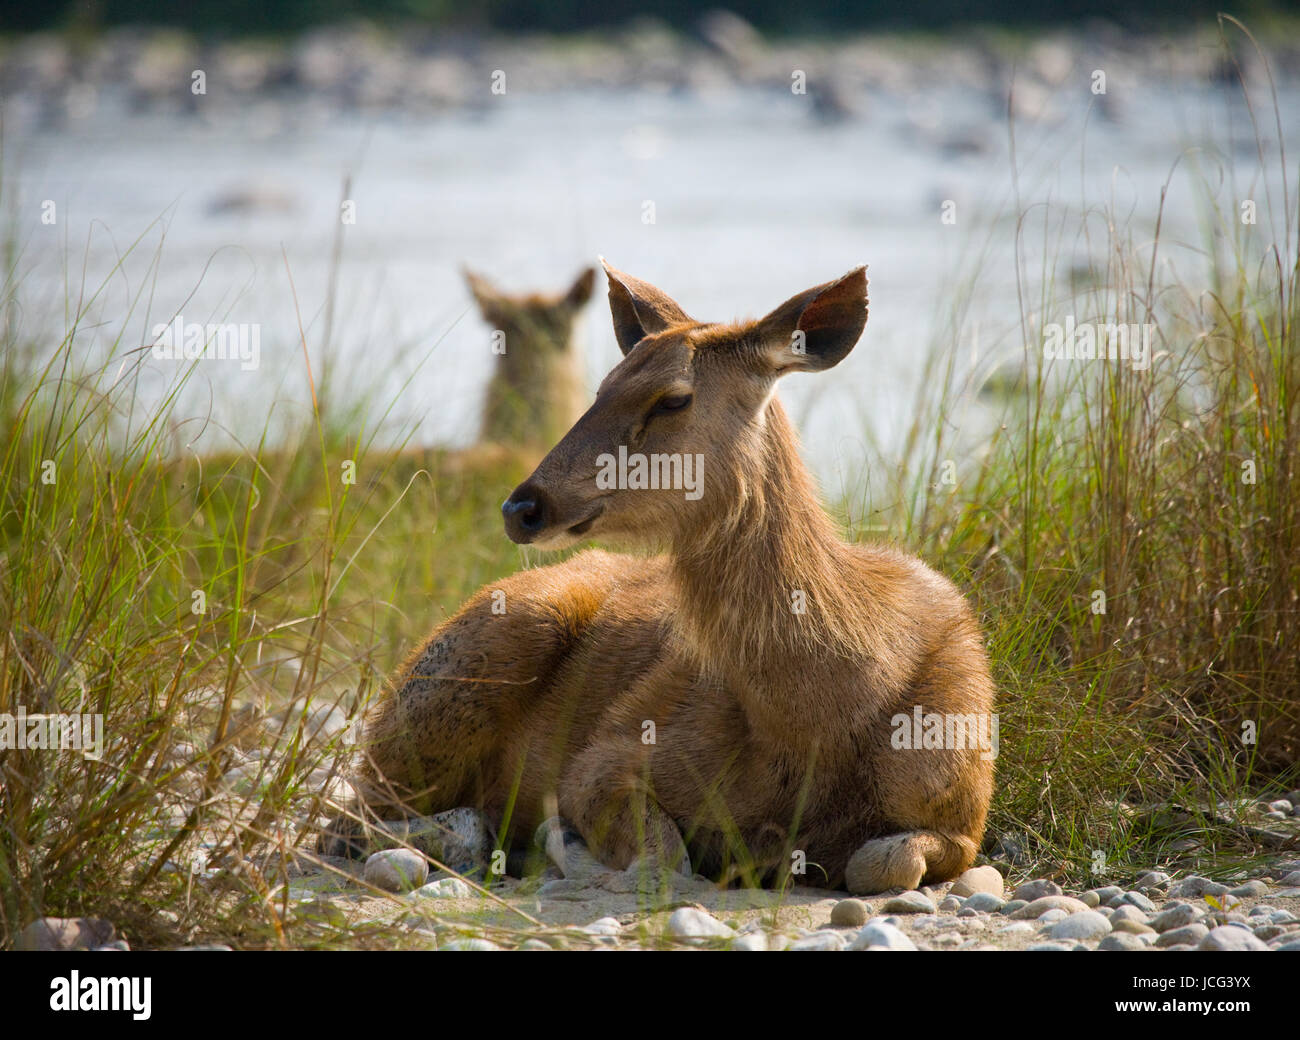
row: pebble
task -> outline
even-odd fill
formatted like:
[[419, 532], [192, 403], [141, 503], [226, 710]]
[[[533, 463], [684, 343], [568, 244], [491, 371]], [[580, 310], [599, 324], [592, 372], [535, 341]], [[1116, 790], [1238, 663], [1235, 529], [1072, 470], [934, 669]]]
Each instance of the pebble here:
[[1048, 936], [1054, 940], [1079, 940], [1100, 939], [1111, 932], [1111, 926], [1105, 917], [1092, 910], [1084, 910], [1068, 916], [1049, 927], [1047, 931]]
[[1139, 936], [1144, 935], [1154, 936], [1158, 934], [1153, 928], [1146, 924], [1129, 919], [1122, 919], [1116, 920], [1112, 917], [1110, 922], [1112, 931], [1125, 933]]
[[1099, 906], [1101, 901], [1097, 893], [1090, 890], [1082, 894], [1079, 898], [1088, 908], [1095, 908]]
[[1149, 921], [1147, 913], [1133, 905], [1125, 904], [1115, 909], [1108, 919], [1113, 927], [1118, 922], [1124, 920], [1131, 921], [1146, 925]]
[[1007, 905], [1003, 899], [989, 893], [976, 893], [965, 900], [963, 909], [967, 909], [985, 913], [999, 912]]
[[1300, 870], [1288, 872], [1280, 881], [1279, 884], [1284, 887], [1300, 887]]
[[963, 899], [959, 897], [951, 895], [947, 895], [938, 903], [938, 909], [942, 912], [956, 912], [962, 909], [963, 905]]
[[1164, 932], [1174, 928], [1181, 927], [1196, 921], [1203, 916], [1203, 911], [1197, 906], [1186, 903], [1177, 903], [1167, 907], [1148, 922], [1158, 932]]
[[1269, 950], [1267, 944], [1258, 938], [1248, 929], [1231, 925], [1215, 927], [1202, 937], [1196, 947], [1200, 950], [1225, 951], [1254, 951]]
[[1139, 892], [1132, 891], [1123, 894], [1119, 900], [1110, 904], [1116, 907], [1123, 906], [1132, 906], [1148, 914], [1156, 912], [1156, 906], [1147, 896]]
[[880, 950], [915, 951], [917, 948], [914, 942], [898, 928], [883, 920], [875, 920], [868, 923], [847, 948], [851, 950]]
[[1046, 911], [1038, 918], [1038, 922], [1042, 925], [1049, 925], [1054, 924], [1068, 917], [1069, 915], [1068, 911], [1060, 908], [1053, 908]]
[[1251, 880], [1229, 890], [1228, 894], [1240, 898], [1256, 898], [1266, 896], [1269, 891], [1269, 887], [1265, 882], [1258, 880]]
[[1075, 947], [1067, 942], [1044, 942], [1032, 944], [1026, 950], [1033, 952], [1067, 952], [1072, 951]]
[[438, 947], [439, 951], [478, 951], [482, 952], [497, 951], [503, 949], [496, 944], [480, 938], [466, 938], [451, 941]]
[[1119, 931], [1104, 937], [1095, 949], [1099, 951], [1139, 951], [1147, 949], [1147, 944], [1136, 935]]
[[871, 909], [870, 905], [859, 899], [845, 899], [837, 902], [831, 911], [830, 924], [836, 927], [861, 927], [870, 919]]
[[427, 898], [450, 898], [457, 899], [472, 898], [476, 893], [462, 879], [449, 877], [430, 882], [416, 889], [412, 895]]
[[1255, 927], [1253, 930], [1256, 937], [1266, 942], [1283, 934], [1288, 930], [1279, 925], [1267, 924]]
[[1156, 941], [1156, 946], [1164, 948], [1177, 945], [1189, 945], [1194, 946], [1208, 935], [1209, 929], [1198, 921], [1181, 927], [1169, 929], [1161, 933]]
[[1300, 952], [1300, 939], [1290, 941], [1272, 948], [1280, 952]]
[[997, 933], [1007, 935], [1026, 933], [1031, 933], [1034, 931], [1033, 926], [1026, 922], [1015, 922], [997, 929]]
[[1049, 895], [1037, 899], [1020, 908], [1010, 915], [1014, 920], [1033, 920], [1041, 917], [1044, 912], [1054, 909], [1061, 909], [1071, 914], [1090, 909], [1079, 900], [1061, 895]]
[[620, 934], [622, 930], [622, 924], [614, 917], [607, 916], [596, 920], [580, 929], [587, 934], [601, 936], [615, 936]]
[[1293, 812], [1294, 807], [1291, 801], [1287, 799], [1279, 799], [1268, 803], [1269, 810], [1283, 814], [1284, 816], [1289, 815]]
[[958, 877], [949, 891], [949, 895], [964, 898], [980, 893], [1001, 897], [1005, 894], [1004, 883], [1001, 873], [991, 866], [972, 867]]
[[1007, 916], [1011, 916], [1017, 911], [1028, 905], [1028, 901], [1024, 900], [1012, 899], [1004, 904], [1001, 909], [1001, 913]]
[[116, 935], [114, 926], [107, 920], [95, 918], [68, 918], [46, 917], [32, 922], [22, 929], [15, 941], [15, 949], [26, 951], [44, 951], [89, 949], [111, 944]]
[[887, 914], [899, 913], [904, 914], [929, 913], [935, 913], [937, 909], [933, 901], [919, 891], [908, 891], [886, 901], [881, 909]]
[[847, 940], [842, 933], [831, 930], [818, 930], [795, 941], [787, 949], [793, 952], [820, 951], [837, 951], [843, 949]]
[[1050, 896], [1058, 896], [1062, 894], [1061, 887], [1049, 879], [1038, 879], [1023, 883], [1014, 890], [1013, 897], [1017, 899], [1022, 899], [1031, 903], [1040, 898]]
[[428, 876], [428, 862], [422, 855], [406, 849], [390, 849], [374, 853], [366, 860], [363, 872], [363, 879], [366, 883], [389, 892], [401, 892], [423, 886]]
[[691, 907], [681, 907], [673, 912], [667, 923], [667, 934], [674, 938], [683, 939], [716, 938], [714, 937], [733, 938], [736, 934], [728, 925], [702, 910]]
[[1097, 901], [1096, 905], [1106, 904], [1117, 897], [1123, 895], [1124, 890], [1118, 886], [1105, 886], [1103, 887], [1095, 888], [1084, 894], [1085, 896], [1090, 894], [1094, 895]]
[[1229, 891], [1228, 886], [1216, 883], [1207, 878], [1196, 875], [1192, 875], [1170, 886], [1168, 895], [1172, 898], [1186, 898], [1199, 899], [1206, 895], [1217, 897], [1224, 895]]
[[541, 940], [529, 938], [516, 949], [522, 951], [544, 951], [549, 952], [554, 949], [547, 943]]
[[1167, 888], [1171, 881], [1170, 875], [1160, 871], [1152, 871], [1141, 876], [1133, 887], [1136, 891], [1146, 892], [1152, 890], [1163, 890]]

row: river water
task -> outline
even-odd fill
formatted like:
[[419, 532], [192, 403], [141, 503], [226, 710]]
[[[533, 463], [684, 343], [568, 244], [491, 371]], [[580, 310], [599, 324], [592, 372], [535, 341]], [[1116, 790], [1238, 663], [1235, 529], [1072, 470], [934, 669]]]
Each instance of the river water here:
[[[1206, 234], [1198, 215], [1195, 169], [1212, 179], [1222, 206], [1256, 198], [1260, 215], [1249, 249], [1262, 250], [1282, 221], [1281, 182], [1272, 112], [1262, 114], [1263, 163], [1240, 95], [1201, 83], [1150, 84], [1096, 98], [1083, 80], [1031, 95], [1009, 123], [1004, 92], [946, 87], [871, 95], [857, 112], [834, 120], [819, 118], [806, 98], [778, 89], [579, 89], [515, 96], [437, 116], [340, 112], [301, 96], [208, 113], [164, 114], [105, 108], [91, 118], [56, 128], [10, 113], [3, 171], [22, 251], [21, 329], [30, 340], [56, 343], [79, 308], [76, 354], [113, 364], [179, 311], [186, 321], [257, 324], [261, 364], [253, 371], [229, 361], [204, 361], [184, 394], [177, 414], [211, 419], [182, 426], [177, 438], [203, 445], [257, 438], [274, 400], [282, 416], [305, 414], [308, 393], [298, 322], [319, 367], [343, 179], [350, 176], [356, 223], [344, 225], [327, 376], [335, 392], [396, 405], [379, 424], [381, 437], [456, 445], [471, 441], [492, 359], [487, 328], [473, 309], [459, 272], [466, 263], [511, 289], [559, 289], [600, 253], [629, 273], [658, 284], [700, 320], [758, 316], [795, 293], [866, 262], [871, 282], [870, 325], [854, 353], [830, 374], [789, 376], [781, 392], [801, 425], [806, 451], [830, 492], [857, 484], [868, 437], [893, 445], [909, 422], [926, 352], [955, 353], [960, 368], [986, 374], [1003, 359], [1021, 357], [1021, 316], [1065, 292], [1070, 268], [1106, 258], [1103, 208], [1113, 208], [1138, 244], [1150, 238], [1166, 182], [1162, 258], [1195, 284]], [[591, 388], [618, 357], [602, 292], [585, 313], [581, 332]], [[1281, 87], [1282, 136], [1300, 149], [1300, 89]], [[145, 397], [162, 395], [181, 363], [151, 359], [138, 388]], [[973, 413], [956, 423], [987, 421], [988, 400], [969, 395]], [[1054, 289], [1044, 290], [1045, 256], [1058, 264]], [[1018, 292], [1016, 252], [1018, 212], [1024, 214]], [[55, 223], [42, 222], [46, 200], [55, 202]], [[1092, 240], [1076, 234], [1085, 209]]]

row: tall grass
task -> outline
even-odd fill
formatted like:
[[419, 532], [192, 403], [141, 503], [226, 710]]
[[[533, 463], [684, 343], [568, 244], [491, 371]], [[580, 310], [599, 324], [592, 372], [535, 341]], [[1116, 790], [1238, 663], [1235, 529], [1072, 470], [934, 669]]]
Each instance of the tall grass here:
[[[1017, 221], [1020, 285], [1029, 286], [1030, 242], [1082, 241], [1092, 259], [1089, 271], [1063, 271], [1059, 255], [1041, 255], [1041, 292], [1021, 303], [1019, 372], [988, 381], [1003, 390], [1002, 416], [987, 443], [974, 445], [951, 432], [949, 416], [989, 372], [962, 373], [948, 348], [931, 359], [903, 460], [892, 460], [894, 525], [902, 540], [969, 586], [986, 619], [999, 684], [1003, 747], [991, 832], [1020, 831], [1037, 860], [1075, 878], [1191, 856], [1246, 855], [1287, 844], [1240, 810], [1254, 791], [1295, 788], [1300, 752], [1300, 351], [1297, 341], [1297, 186], [1282, 147], [1276, 157], [1287, 191], [1284, 198], [1259, 201], [1259, 225], [1242, 224], [1238, 198], [1204, 164], [1180, 179], [1180, 189], [1198, 191], [1207, 232], [1203, 250], [1163, 240], [1159, 216], [1149, 237], [1114, 212], [1045, 209]], [[1045, 325], [1074, 322], [1153, 325], [1153, 361], [1146, 371], [1124, 362], [1046, 359]], [[1177, 827], [1149, 805], [1184, 802]], [[955, 486], [942, 478], [950, 461], [962, 475]]]

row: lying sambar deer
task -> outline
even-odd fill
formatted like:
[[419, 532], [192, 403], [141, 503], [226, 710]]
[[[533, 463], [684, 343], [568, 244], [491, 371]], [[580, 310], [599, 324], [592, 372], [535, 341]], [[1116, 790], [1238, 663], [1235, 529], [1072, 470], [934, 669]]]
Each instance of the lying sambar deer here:
[[[866, 893], [950, 879], [972, 864], [982, 835], [992, 787], [993, 758], [979, 747], [897, 738], [901, 719], [989, 719], [995, 694], [976, 618], [956, 587], [918, 560], [891, 548], [841, 541], [797, 453], [795, 432], [773, 390], [781, 374], [832, 368], [852, 350], [868, 319], [865, 268], [797, 295], [760, 320], [729, 324], [697, 323], [659, 289], [606, 266], [615, 333], [624, 357], [601, 384], [595, 402], [502, 506], [507, 534], [517, 543], [557, 550], [588, 538], [664, 552], [650, 557], [586, 551], [554, 566], [523, 571], [479, 592], [410, 657], [367, 721], [368, 762], [356, 786], [375, 814], [478, 806], [497, 824], [510, 817], [509, 844], [525, 842], [553, 804], [605, 865], [623, 870], [644, 854], [678, 869], [773, 879], [806, 869], [805, 881]], [[340, 852], [349, 827], [338, 823], [321, 847]]]

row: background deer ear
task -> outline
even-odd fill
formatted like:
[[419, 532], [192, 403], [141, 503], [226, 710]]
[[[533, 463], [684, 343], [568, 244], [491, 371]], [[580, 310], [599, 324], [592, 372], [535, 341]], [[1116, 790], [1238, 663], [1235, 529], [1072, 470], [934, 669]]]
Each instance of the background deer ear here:
[[645, 336], [659, 332], [672, 325], [691, 320], [675, 301], [654, 286], [616, 270], [601, 258], [609, 283], [609, 297], [616, 339], [624, 356]]
[[495, 288], [484, 278], [464, 266], [462, 271], [465, 281], [481, 311], [485, 311], [499, 301], [499, 295]]
[[832, 367], [846, 356], [862, 335], [868, 316], [868, 284], [865, 264], [836, 280], [810, 289], [791, 298], [758, 323], [760, 344], [765, 361], [779, 374], [790, 370], [819, 371]]
[[588, 267], [583, 270], [566, 293], [564, 299], [565, 303], [575, 311], [587, 304], [593, 293], [595, 282], [595, 269]]

